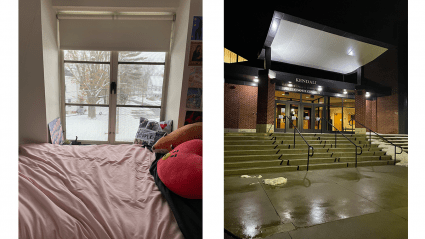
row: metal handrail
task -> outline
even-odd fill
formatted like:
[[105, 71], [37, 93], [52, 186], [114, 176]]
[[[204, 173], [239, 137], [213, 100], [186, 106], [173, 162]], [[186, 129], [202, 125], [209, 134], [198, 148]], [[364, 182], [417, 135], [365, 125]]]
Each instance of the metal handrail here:
[[[287, 117], [287, 119], [288, 119], [293, 128], [296, 129], [296, 130], [303, 140], [304, 140], [308, 147], [308, 156], [307, 160], [308, 158], [307, 165], [307, 170], [308, 172], [309, 164], [309, 158], [313, 156], [314, 154], [314, 147], [310, 146], [308, 142], [307, 142], [303, 136], [297, 128], [297, 127], [294, 126], [292, 121], [288, 116], [284, 116], [285, 118], [285, 122]], [[294, 149], [295, 147], [295, 130], [294, 131]], [[310, 149], [312, 149], [312, 152], [310, 156], [310, 153]]]
[[[343, 136], [350, 142], [355, 146], [355, 167], [357, 167], [357, 156], [362, 154], [362, 147], [358, 146], [347, 137], [332, 124], [324, 117], [322, 119], [326, 121], [326, 122], [337, 130], [338, 131], [335, 131], [335, 149], [337, 144], [336, 142], [338, 141], [336, 141], [337, 137], [336, 136], [336, 132], [340, 132], [339, 133]], [[360, 154], [357, 154], [357, 148], [360, 148], [361, 150]], [[322, 132], [323, 134], [323, 131]]]
[[[354, 123], [357, 123], [369, 130], [370, 134], [370, 139], [369, 141], [371, 146], [372, 141], [371, 138], [371, 134], [372, 132], [376, 134], [379, 137], [389, 143], [395, 147], [394, 149], [395, 149], [394, 161], [394, 165], [396, 165], [396, 154], [402, 154], [403, 150], [404, 151], [402, 147], [394, 144], [388, 140], [384, 138], [384, 137], [373, 131], [372, 130], [361, 123], [357, 121]], [[397, 153], [396, 148], [399, 147], [401, 149], [400, 153]], [[349, 124], [353, 127], [354, 124], [350, 124], [353, 120], [351, 120], [350, 119]]]

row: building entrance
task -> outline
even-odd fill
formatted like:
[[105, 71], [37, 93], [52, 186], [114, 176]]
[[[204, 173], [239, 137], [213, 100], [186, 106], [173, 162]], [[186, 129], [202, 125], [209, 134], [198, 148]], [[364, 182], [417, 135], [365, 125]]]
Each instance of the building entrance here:
[[276, 91], [275, 94], [275, 107], [276, 111], [275, 124], [275, 132], [293, 132], [295, 126], [302, 132], [319, 132], [323, 128], [321, 117], [325, 114], [323, 113], [324, 107], [324, 98], [321, 96], [310, 95], [290, 92]]

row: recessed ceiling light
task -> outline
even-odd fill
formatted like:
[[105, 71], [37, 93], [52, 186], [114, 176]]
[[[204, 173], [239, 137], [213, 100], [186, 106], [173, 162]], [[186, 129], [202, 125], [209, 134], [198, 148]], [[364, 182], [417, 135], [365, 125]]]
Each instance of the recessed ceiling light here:
[[288, 84], [289, 88], [290, 87], [294, 86], [292, 84]]
[[254, 82], [259, 82], [259, 79], [255, 78], [254, 77]]

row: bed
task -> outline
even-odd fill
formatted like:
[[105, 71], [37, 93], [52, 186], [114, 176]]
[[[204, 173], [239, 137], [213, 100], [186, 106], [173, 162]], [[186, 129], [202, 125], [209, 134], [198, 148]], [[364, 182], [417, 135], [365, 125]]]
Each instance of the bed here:
[[[23, 144], [19, 148], [19, 238], [97, 238], [101, 239], [116, 238], [158, 238], [182, 239], [184, 234], [186, 238], [195, 238], [202, 234], [202, 200], [191, 200], [179, 199], [175, 202], [170, 202], [170, 193], [159, 185], [152, 166], [160, 156], [139, 145], [93, 145], [83, 146], [46, 144]], [[187, 222], [198, 221], [196, 228], [200, 229], [200, 233], [189, 235], [187, 230], [192, 230], [180, 222], [182, 218]], [[184, 212], [174, 211], [181, 207], [182, 203], [186, 205], [189, 210], [194, 208], [195, 217], [188, 219]], [[189, 204], [195, 202], [195, 207]]]

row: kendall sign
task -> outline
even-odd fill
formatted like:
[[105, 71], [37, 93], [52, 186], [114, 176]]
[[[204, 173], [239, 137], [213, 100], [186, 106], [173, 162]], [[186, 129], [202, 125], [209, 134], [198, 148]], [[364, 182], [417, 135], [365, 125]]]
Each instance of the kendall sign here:
[[316, 81], [304, 79], [296, 78], [296, 82], [302, 83], [313, 84], [315, 85], [316, 83]]

